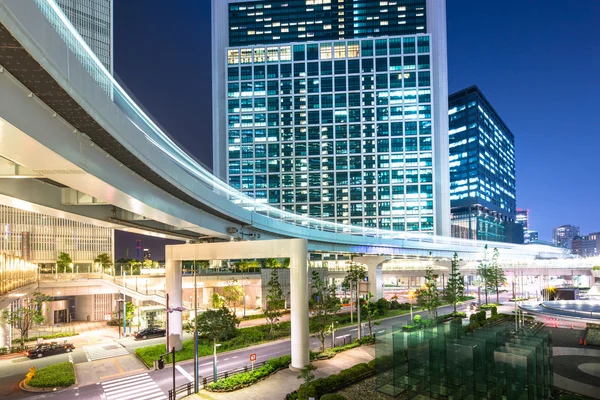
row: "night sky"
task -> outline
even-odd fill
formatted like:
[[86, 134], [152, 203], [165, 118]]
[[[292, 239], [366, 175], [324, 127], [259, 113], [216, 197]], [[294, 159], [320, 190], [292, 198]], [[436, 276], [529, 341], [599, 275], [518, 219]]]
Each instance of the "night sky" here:
[[[449, 92], [455, 92], [473, 84], [477, 84], [516, 137], [517, 207], [530, 209], [531, 228], [538, 230], [542, 240], [550, 240], [552, 228], [564, 224], [580, 225], [582, 234], [600, 231], [600, 208], [596, 206], [600, 193], [597, 156], [600, 144], [600, 1], [594, 0], [447, 0], [449, 72]], [[154, 118], [181, 145], [206, 165], [212, 166], [210, 27], [210, 0], [173, 0], [166, 8], [164, 0], [114, 0], [115, 46], [115, 74]], [[135, 239], [128, 236], [127, 245], [135, 246]], [[121, 247], [120, 234], [116, 246]]]

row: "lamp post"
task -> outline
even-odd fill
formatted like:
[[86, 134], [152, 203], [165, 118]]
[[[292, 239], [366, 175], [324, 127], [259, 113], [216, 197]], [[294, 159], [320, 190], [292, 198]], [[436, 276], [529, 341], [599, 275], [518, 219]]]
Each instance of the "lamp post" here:
[[197, 305], [198, 301], [197, 296], [197, 273], [196, 271], [195, 260], [193, 264], [194, 272], [194, 393], [197, 393], [199, 389], [199, 376], [198, 371], [199, 367], [198, 352], [198, 312]]
[[213, 362], [213, 382], [216, 382], [217, 380], [217, 347], [221, 346], [221, 344], [220, 343], [216, 343], [216, 337], [213, 339], [214, 343]]
[[[118, 299], [117, 302], [117, 303], [122, 302], [123, 304], [123, 336], [125, 339], [126, 335], [126, 305], [125, 294], [122, 299]], [[119, 328], [119, 339], [121, 339], [121, 332]]]
[[412, 326], [413, 317], [413, 313], [412, 302], [414, 298], [414, 291], [409, 291], [409, 295], [410, 313], [410, 323]]

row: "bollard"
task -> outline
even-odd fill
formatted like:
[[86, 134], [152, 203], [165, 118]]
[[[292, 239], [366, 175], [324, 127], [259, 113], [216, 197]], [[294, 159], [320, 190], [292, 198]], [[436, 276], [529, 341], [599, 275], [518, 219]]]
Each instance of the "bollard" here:
[[573, 324], [571, 324], [570, 328], [573, 329]]
[[584, 339], [584, 346], [587, 346], [587, 339]]
[[583, 339], [581, 336], [579, 339], [579, 344], [582, 345], [583, 343]]

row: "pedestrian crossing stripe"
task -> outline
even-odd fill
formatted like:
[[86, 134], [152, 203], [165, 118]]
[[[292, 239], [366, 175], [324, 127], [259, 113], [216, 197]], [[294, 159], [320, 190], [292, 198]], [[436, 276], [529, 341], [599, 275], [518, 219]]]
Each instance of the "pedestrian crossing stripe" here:
[[115, 357], [126, 355], [130, 354], [129, 353], [126, 348], [117, 343], [111, 343], [107, 344], [101, 344], [97, 345], [83, 346], [88, 361], [98, 360]]
[[168, 398], [165, 394], [151, 377], [146, 373], [136, 375], [104, 382], [101, 383], [104, 391], [104, 395], [107, 400], [165, 400]]

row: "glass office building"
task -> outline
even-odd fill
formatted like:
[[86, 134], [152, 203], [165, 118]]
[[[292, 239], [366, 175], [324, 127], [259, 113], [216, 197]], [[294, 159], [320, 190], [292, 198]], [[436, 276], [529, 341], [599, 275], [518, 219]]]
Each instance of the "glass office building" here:
[[56, 2], [85, 41], [90, 48], [96, 55], [109, 72], [113, 73], [113, 0], [56, 0]]
[[339, 223], [394, 230], [449, 234], [449, 205], [447, 121], [447, 70], [444, 1], [412, 0], [395, 1], [323, 0], [295, 0], [227, 1], [213, 0], [213, 106], [214, 172], [232, 186], [265, 203], [299, 214]]
[[452, 212], [452, 236], [470, 239], [523, 243], [523, 225], [516, 223], [516, 196], [514, 136], [476, 85], [449, 95], [450, 188], [450, 193]]

